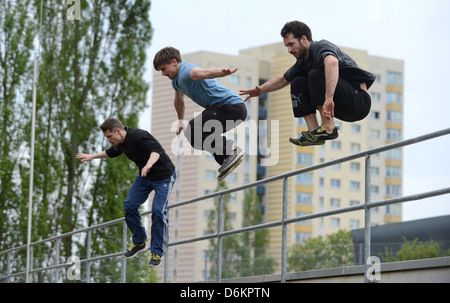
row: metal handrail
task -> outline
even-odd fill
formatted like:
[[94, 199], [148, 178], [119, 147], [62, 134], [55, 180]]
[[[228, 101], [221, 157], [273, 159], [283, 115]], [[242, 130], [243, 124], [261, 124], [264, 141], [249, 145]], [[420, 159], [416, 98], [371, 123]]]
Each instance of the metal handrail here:
[[[176, 208], [189, 204], [217, 197], [219, 198], [218, 220], [218, 233], [169, 242], [168, 246], [173, 246], [216, 238], [218, 239], [218, 256], [222, 256], [222, 238], [226, 236], [278, 226], [282, 226], [282, 247], [281, 282], [286, 282], [287, 258], [287, 225], [301, 221], [360, 210], [365, 210], [364, 254], [366, 261], [370, 256], [370, 208], [413, 201], [446, 194], [450, 194], [450, 187], [418, 194], [371, 202], [370, 197], [370, 156], [378, 153], [397, 148], [403, 147], [450, 134], [450, 128], [442, 130], [414, 138], [400, 141], [354, 154], [285, 173], [247, 184], [190, 199], [169, 205], [168, 209]], [[287, 219], [287, 178], [352, 160], [365, 157], [365, 203], [358, 205], [291, 218]], [[222, 231], [223, 219], [223, 195], [247, 189], [283, 179], [283, 209], [282, 220], [269, 222], [227, 231]], [[80, 229], [30, 243], [30, 247], [78, 234], [113, 225], [123, 223], [123, 246], [125, 250], [127, 230], [124, 217]], [[88, 251], [88, 257], [79, 263], [87, 263], [99, 260], [120, 256], [122, 252], [108, 254], [101, 256], [91, 257]], [[72, 263], [63, 263], [37, 269], [31, 269], [30, 273], [70, 266]], [[16, 276], [25, 275], [25, 272], [9, 273], [10, 269], [7, 268], [8, 274], [0, 277], [0, 281]], [[22, 245], [7, 250], [1, 251], [0, 255], [9, 254], [17, 250], [26, 249], [28, 245]], [[221, 257], [217, 257], [217, 282], [221, 282]], [[168, 276], [168, 255], [165, 259], [164, 281], [167, 282]], [[125, 282], [126, 261], [122, 262], [122, 282]], [[146, 211], [140, 215], [144, 216], [149, 215], [152, 211]], [[86, 280], [90, 281], [87, 275]], [[368, 281], [366, 276], [364, 281]]]

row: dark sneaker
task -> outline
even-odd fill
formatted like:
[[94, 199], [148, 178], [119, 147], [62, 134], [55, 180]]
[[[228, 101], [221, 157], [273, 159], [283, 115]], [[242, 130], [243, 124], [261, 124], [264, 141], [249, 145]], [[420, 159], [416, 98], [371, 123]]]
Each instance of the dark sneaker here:
[[303, 131], [302, 134], [303, 135], [298, 138], [290, 138], [289, 141], [295, 145], [300, 146], [304, 146], [323, 145], [325, 142], [325, 140], [318, 139], [318, 137], [313, 136], [311, 131], [307, 130], [309, 131]]
[[218, 177], [217, 176], [218, 181], [220, 181], [226, 178], [239, 164], [243, 162], [244, 158], [243, 156], [239, 158], [232, 166], [225, 170], [220, 173]]
[[338, 129], [340, 128], [336, 127], [334, 128], [332, 133], [330, 134], [327, 133], [325, 129], [321, 126], [319, 128], [314, 130], [310, 132], [311, 135], [318, 138], [320, 140], [332, 140], [338, 138]]
[[221, 173], [224, 171], [225, 171], [232, 166], [238, 161], [245, 155], [245, 151], [238, 147], [237, 146], [232, 155], [229, 155], [224, 161], [218, 171]]
[[129, 248], [124, 254], [123, 257], [124, 258], [128, 259], [133, 258], [140, 253], [142, 253], [146, 251], [146, 243], [144, 242], [142, 243], [138, 243], [128, 244]]
[[161, 256], [155, 254], [151, 254], [151, 255], [149, 263], [149, 267], [158, 267], [161, 262]]

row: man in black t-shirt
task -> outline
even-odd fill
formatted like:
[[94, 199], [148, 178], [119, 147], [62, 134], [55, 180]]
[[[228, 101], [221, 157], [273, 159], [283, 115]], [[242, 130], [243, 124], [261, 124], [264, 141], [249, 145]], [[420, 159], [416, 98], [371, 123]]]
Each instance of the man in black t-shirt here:
[[169, 234], [168, 229], [168, 218], [167, 209], [168, 199], [176, 179], [175, 167], [161, 145], [151, 134], [144, 130], [124, 127], [119, 120], [111, 118], [106, 120], [100, 127], [104, 135], [113, 146], [106, 150], [96, 154], [79, 154], [75, 156], [83, 162], [90, 161], [97, 158], [115, 158], [123, 153], [139, 167], [139, 172], [130, 190], [124, 203], [125, 219], [128, 227], [132, 233], [132, 244], [129, 244], [130, 248], [124, 253], [123, 258], [133, 258], [139, 253], [145, 252], [147, 235], [141, 221], [139, 208], [147, 199], [150, 193], [155, 190], [152, 206], [152, 220], [150, 250], [152, 255], [148, 266], [157, 267], [167, 248]]
[[[283, 88], [290, 84], [294, 117], [304, 117], [308, 130], [302, 133], [301, 137], [297, 139], [290, 138], [290, 142], [298, 146], [323, 145], [328, 140], [336, 139], [338, 135], [338, 129], [334, 124], [334, 117], [347, 122], [352, 122], [362, 120], [368, 115], [371, 105], [371, 99], [367, 91], [376, 79], [374, 75], [359, 68], [353, 59], [346, 54], [335, 45], [325, 40], [313, 41], [311, 31], [307, 25], [298, 21], [293, 21], [285, 24], [281, 32], [285, 45], [290, 53], [298, 60], [286, 73], [250, 90], [241, 90], [241, 95], [249, 95], [245, 101], [249, 98], [265, 93], [275, 91]], [[322, 125], [319, 125], [316, 115], [316, 109], [320, 113]]]

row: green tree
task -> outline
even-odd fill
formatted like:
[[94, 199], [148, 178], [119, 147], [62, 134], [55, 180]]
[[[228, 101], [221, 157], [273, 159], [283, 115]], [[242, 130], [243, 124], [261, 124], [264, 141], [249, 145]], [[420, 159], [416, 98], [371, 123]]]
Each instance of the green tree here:
[[[239, 248], [239, 239], [237, 235], [230, 235], [222, 238], [222, 261], [222, 278], [228, 278], [235, 277], [237, 264], [236, 259], [236, 252]], [[217, 277], [217, 250], [218, 248], [216, 239], [211, 239], [210, 242], [209, 248], [207, 252], [208, 259], [210, 266], [210, 279], [213, 279]], [[218, 196], [214, 202], [215, 208], [209, 212], [208, 219], [208, 233], [217, 233], [218, 211]], [[230, 218], [230, 213], [228, 209], [229, 199], [230, 199], [229, 194], [224, 195], [222, 200], [223, 206], [223, 231], [229, 230], [233, 229]], [[224, 180], [218, 182], [216, 192], [228, 189]]]
[[[77, 152], [91, 152], [108, 147], [98, 126], [107, 117], [118, 117], [125, 125], [136, 127], [139, 114], [145, 106], [149, 84], [144, 79], [146, 52], [152, 38], [152, 30], [149, 18], [150, 0], [119, 0], [111, 1], [95, 0], [81, 1], [80, 20], [69, 20], [67, 13], [70, 6], [64, 1], [51, 0], [44, 1], [40, 42], [39, 78], [37, 96], [36, 135], [34, 180], [32, 241], [71, 231], [89, 224], [95, 224], [123, 216], [122, 205], [127, 192], [138, 171], [124, 156], [109, 162], [101, 161], [84, 165], [74, 158]], [[2, 185], [0, 193], [1, 213], [0, 242], [4, 250], [15, 242], [24, 243], [26, 239], [29, 168], [31, 105], [31, 65], [30, 52], [37, 40], [33, 40], [38, 28], [41, 1], [13, 1], [0, 1], [0, 15], [3, 23], [0, 29], [1, 44], [0, 59], [2, 77], [0, 125], [2, 129], [0, 136], [2, 151], [0, 173]], [[94, 250], [91, 255], [122, 250], [122, 228], [111, 228], [92, 237]], [[85, 254], [85, 243], [77, 237], [63, 239], [60, 255], [63, 262], [72, 254], [79, 255]], [[56, 253], [54, 243], [34, 248], [35, 269], [50, 264]], [[25, 81], [28, 88], [26, 97], [16, 95], [23, 88]], [[23, 97], [24, 107], [16, 109]], [[3, 221], [3, 216], [11, 219]]]
[[[239, 261], [240, 265], [237, 267], [240, 276], [249, 276], [267, 274], [275, 272], [276, 260], [272, 257], [267, 256], [266, 249], [269, 242], [269, 231], [266, 229], [251, 232], [244, 233], [240, 235], [240, 244], [241, 248], [238, 251]], [[257, 196], [254, 188], [250, 188], [246, 192], [243, 205], [243, 227], [256, 225], [262, 223], [263, 217], [259, 201], [259, 197]]]
[[288, 250], [288, 270], [293, 271], [303, 271], [307, 270], [329, 268], [352, 265], [354, 260], [352, 236], [351, 231], [340, 230], [334, 234], [330, 234], [323, 237], [321, 236], [307, 239], [304, 243], [295, 244]]
[[19, 240], [23, 241], [17, 227], [21, 213], [21, 203], [23, 195], [17, 181], [20, 164], [26, 160], [23, 147], [24, 141], [29, 139], [24, 130], [29, 128], [30, 121], [24, 115], [30, 102], [28, 102], [32, 85], [33, 63], [30, 59], [33, 51], [33, 41], [36, 31], [36, 23], [34, 17], [34, 7], [31, 1], [0, 1], [0, 186], [0, 250], [6, 249]]

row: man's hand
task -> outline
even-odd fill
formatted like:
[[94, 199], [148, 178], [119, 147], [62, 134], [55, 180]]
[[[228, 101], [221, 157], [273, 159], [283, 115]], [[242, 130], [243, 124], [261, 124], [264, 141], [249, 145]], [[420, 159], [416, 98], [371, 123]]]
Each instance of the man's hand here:
[[146, 164], [147, 165], [143, 167], [141, 171], [141, 175], [142, 177], [146, 177], [146, 176], [152, 167], [154, 165]]
[[77, 154], [76, 155], [76, 159], [81, 159], [81, 162], [86, 162], [90, 161], [95, 158], [94, 156], [96, 155], [89, 154], [79, 153]]
[[179, 135], [181, 132], [182, 131], [185, 129], [185, 125], [184, 120], [178, 120], [178, 125], [176, 131], [176, 135]]
[[260, 96], [263, 92], [261, 87], [260, 86], [256, 86], [256, 87], [251, 89], [245, 90], [240, 90], [240, 94], [238, 95], [248, 95], [244, 101], [245, 103], [249, 98], [254, 97]]
[[334, 115], [334, 109], [335, 105], [333, 99], [329, 98], [327, 98], [324, 103], [323, 106], [323, 114], [326, 119], [331, 120], [333, 119]]
[[227, 76], [232, 74], [235, 73], [238, 69], [239, 68], [232, 69], [226, 68], [222, 68], [222, 74], [223, 76]]

